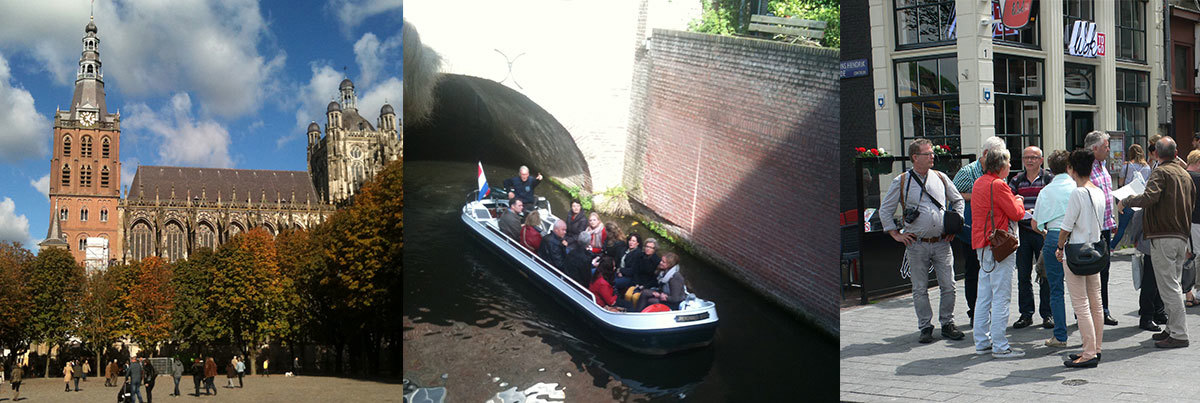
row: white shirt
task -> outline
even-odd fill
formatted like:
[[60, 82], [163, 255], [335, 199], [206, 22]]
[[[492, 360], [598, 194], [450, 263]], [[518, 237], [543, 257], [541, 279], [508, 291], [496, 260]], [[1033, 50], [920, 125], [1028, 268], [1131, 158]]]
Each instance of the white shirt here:
[[1077, 187], [1072, 192], [1068, 200], [1067, 209], [1062, 221], [1061, 230], [1071, 232], [1067, 243], [1094, 243], [1100, 241], [1100, 218], [1104, 213], [1105, 205], [1104, 194], [1101, 189], [1088, 187]]

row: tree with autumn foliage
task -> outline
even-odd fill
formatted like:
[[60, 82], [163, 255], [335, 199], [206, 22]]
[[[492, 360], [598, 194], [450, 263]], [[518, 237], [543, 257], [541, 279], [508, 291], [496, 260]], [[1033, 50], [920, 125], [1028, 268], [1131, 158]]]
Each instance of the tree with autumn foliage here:
[[215, 319], [209, 316], [208, 301], [212, 280], [212, 275], [216, 270], [217, 261], [216, 254], [210, 249], [205, 248], [192, 253], [188, 259], [179, 261], [172, 265], [173, 271], [170, 283], [175, 295], [174, 308], [171, 317], [171, 338], [187, 347], [210, 344], [218, 339]]
[[[206, 303], [207, 312], [212, 318], [213, 330], [218, 337], [248, 351], [251, 363], [255, 363], [256, 347], [272, 339], [289, 336], [291, 311], [299, 304], [291, 278], [281, 275], [274, 241], [271, 235], [261, 228], [256, 228], [232, 237], [230, 241], [220, 246], [216, 254], [216, 270], [211, 273], [211, 281]], [[251, 365], [251, 374], [255, 373], [255, 366]]]
[[[120, 302], [120, 295], [127, 294], [131, 281], [129, 274], [132, 270], [129, 265], [120, 264], [111, 266], [105, 270], [96, 271], [89, 273], [82, 289], [81, 313], [81, 319], [71, 333], [80, 338], [96, 355], [94, 363], [103, 363], [103, 352], [115, 341], [127, 335], [122, 324], [129, 322], [128, 313]], [[98, 365], [98, 371], [105, 367]]]
[[171, 318], [174, 305], [174, 290], [171, 286], [172, 271], [161, 257], [150, 256], [130, 266], [132, 281], [127, 294], [120, 296], [119, 300], [130, 320], [125, 329], [131, 341], [148, 350], [157, 351], [158, 344], [170, 340], [172, 323]]
[[[66, 341], [70, 331], [78, 326], [82, 292], [84, 281], [84, 268], [78, 264], [69, 252], [63, 249], [51, 248], [41, 250], [36, 258], [32, 260], [27, 278], [32, 302], [32, 312], [28, 329], [31, 341], [44, 343], [50, 346], [56, 346]], [[45, 371], [47, 378], [50, 374], [49, 361], [47, 359]]]
[[15, 357], [23, 353], [28, 349], [30, 340], [27, 326], [32, 315], [32, 302], [29, 286], [27, 282], [27, 271], [34, 256], [18, 243], [0, 242], [0, 350], [7, 349], [13, 352], [7, 356], [4, 363], [5, 368], [11, 368]]

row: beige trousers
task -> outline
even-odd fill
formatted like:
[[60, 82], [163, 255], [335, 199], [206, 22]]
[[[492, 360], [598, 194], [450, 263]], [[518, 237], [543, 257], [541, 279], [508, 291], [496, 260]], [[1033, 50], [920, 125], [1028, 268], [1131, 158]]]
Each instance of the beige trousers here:
[[1070, 271], [1067, 263], [1064, 258], [1064, 277], [1077, 320], [1078, 326], [1083, 343], [1083, 351], [1081, 355], [1085, 360], [1090, 359], [1101, 352], [1103, 337], [1103, 307], [1101, 297], [1100, 273], [1084, 276], [1079, 276]]

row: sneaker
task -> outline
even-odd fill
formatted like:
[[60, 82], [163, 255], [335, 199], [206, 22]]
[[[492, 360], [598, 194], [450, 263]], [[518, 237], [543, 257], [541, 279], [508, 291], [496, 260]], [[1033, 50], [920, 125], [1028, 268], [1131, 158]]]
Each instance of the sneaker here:
[[1172, 337], [1165, 338], [1166, 339], [1155, 342], [1155, 346], [1159, 348], [1181, 348], [1189, 346], [1189, 341], [1187, 340], [1176, 339]]
[[956, 325], [953, 323], [948, 323], [942, 326], [941, 333], [943, 337], [953, 340], [961, 340], [965, 337], [964, 333], [957, 329]]
[[978, 355], [985, 355], [991, 353], [992, 348], [992, 344], [988, 344], [988, 345], [982, 348], [976, 347], [975, 354]]
[[1044, 341], [1045, 346], [1049, 347], [1060, 348], [1065, 348], [1068, 344], [1064, 341], [1060, 341], [1053, 337], [1048, 339]]
[[1023, 351], [1016, 349], [1010, 347], [1010, 348], [1002, 352], [993, 352], [992, 356], [999, 359], [1006, 358], [1017, 358], [1022, 357], [1026, 354]]
[[1170, 335], [1168, 330], [1163, 330], [1162, 332], [1152, 335], [1152, 339], [1156, 341], [1160, 341], [1168, 339]]
[[920, 343], [925, 344], [931, 343], [934, 340], [932, 334], [933, 330], [932, 326], [920, 330], [922, 331], [919, 340]]
[[1031, 317], [1027, 316], [1022, 316], [1012, 325], [1014, 329], [1021, 329], [1030, 326], [1032, 323]]
[[1042, 324], [1042, 328], [1047, 329], [1053, 329], [1055, 325], [1055, 324], [1052, 318], [1048, 317], [1047, 318], [1043, 318]]

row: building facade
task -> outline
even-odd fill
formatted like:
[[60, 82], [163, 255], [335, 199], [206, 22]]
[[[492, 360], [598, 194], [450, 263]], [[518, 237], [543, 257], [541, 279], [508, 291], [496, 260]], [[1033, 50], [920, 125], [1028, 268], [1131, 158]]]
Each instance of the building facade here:
[[[1171, 67], [1169, 71], [1173, 118], [1171, 122], [1171, 131], [1177, 139], [1191, 139], [1196, 133], [1200, 133], [1200, 92], [1197, 79], [1197, 42], [1197, 36], [1200, 32], [1196, 27], [1200, 22], [1200, 7], [1193, 1], [1171, 0], [1167, 40], [1169, 52], [1166, 56]], [[1180, 141], [1180, 156], [1185, 155], [1194, 148], [1191, 141]]]
[[[1013, 156], [1019, 156], [1023, 148], [1032, 144], [1049, 151], [1081, 147], [1085, 134], [1095, 129], [1114, 133], [1112, 147], [1116, 158], [1132, 142], [1144, 145], [1149, 135], [1168, 132], [1159, 124], [1170, 119], [1163, 65], [1163, 0], [1074, 0], [1033, 2], [1032, 16], [1024, 27], [1014, 29], [1001, 23], [1001, 0], [919, 1], [907, 0], [870, 0], [871, 59], [877, 144], [897, 155], [906, 155], [907, 145], [919, 137], [950, 146], [955, 153], [978, 154], [982, 140], [994, 134], [1005, 139]], [[1014, 158], [1014, 171], [1020, 168], [1019, 158]], [[1116, 171], [1119, 159], [1109, 168]]]
[[308, 146], [307, 150], [308, 170], [312, 177], [312, 182], [321, 202], [339, 205], [354, 195], [362, 184], [381, 170], [386, 163], [399, 159], [402, 154], [402, 131], [397, 125], [396, 114], [390, 104], [382, 105], [376, 125], [372, 124], [358, 112], [356, 95], [353, 83], [348, 79], [344, 79], [339, 86], [340, 100], [329, 102], [327, 109], [327, 122], [323, 136], [320, 127], [314, 120], [307, 128]]
[[121, 202], [121, 238], [125, 246], [122, 257], [127, 261], [135, 261], [150, 256], [159, 256], [170, 262], [185, 259], [200, 249], [214, 249], [235, 234], [260, 226], [273, 235], [289, 229], [308, 229], [322, 222], [334, 211], [334, 207], [321, 202], [314, 190], [308, 172], [288, 171], [150, 166], [139, 166], [127, 195]]
[[83, 49], [80, 59], [72, 102], [68, 110], [57, 110], [54, 119], [49, 191], [52, 224], [46, 240], [39, 245], [66, 247], [79, 262], [85, 261], [85, 249], [89, 238], [98, 238], [107, 246], [106, 257], [93, 257], [103, 261], [119, 258], [122, 246], [119, 234], [120, 166], [120, 115], [108, 113], [106, 108], [104, 81], [99, 51], [98, 29], [93, 20], [88, 22], [82, 41]]

